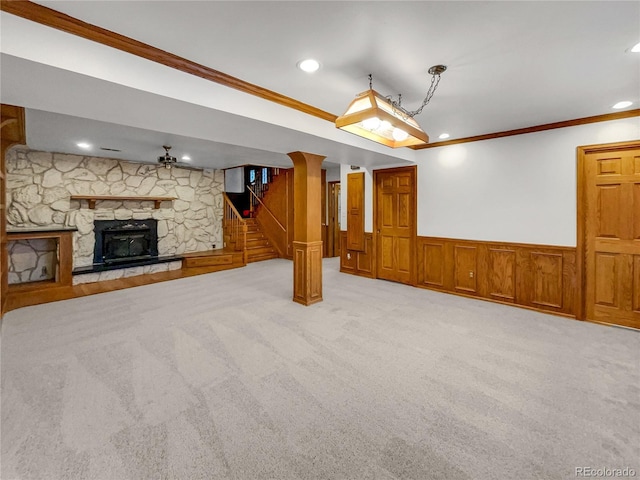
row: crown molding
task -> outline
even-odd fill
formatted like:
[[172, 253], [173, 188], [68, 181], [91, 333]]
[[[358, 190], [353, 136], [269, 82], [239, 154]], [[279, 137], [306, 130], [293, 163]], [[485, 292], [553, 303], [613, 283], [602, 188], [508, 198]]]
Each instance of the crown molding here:
[[[52, 28], [60, 30], [181, 71], [264, 99], [308, 114], [335, 124], [337, 116], [313, 106], [227, 74], [106, 29], [97, 26], [27, 0], [0, 0], [0, 10]], [[640, 116], [640, 108], [626, 111], [605, 114], [511, 130], [479, 135], [409, 147], [418, 150], [525, 134], [561, 128], [638, 116]]]
[[337, 116], [313, 106], [232, 76], [128, 37], [83, 21], [47, 7], [25, 0], [0, 0], [0, 10], [55, 29], [84, 38], [181, 71], [273, 102], [334, 123]]
[[420, 150], [457, 144], [466, 143], [532, 133], [549, 130], [587, 124], [640, 116], [640, 109], [634, 109], [625, 111], [605, 114], [564, 121], [545, 124], [529, 127], [505, 131], [486, 134], [439, 142], [430, 143], [411, 147], [415, 150]]

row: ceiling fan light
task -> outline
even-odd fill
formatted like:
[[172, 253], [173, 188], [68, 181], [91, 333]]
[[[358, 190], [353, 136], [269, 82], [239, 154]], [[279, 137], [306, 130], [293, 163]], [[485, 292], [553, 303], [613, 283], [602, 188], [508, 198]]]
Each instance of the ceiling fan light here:
[[171, 149], [171, 146], [168, 146], [164, 145], [163, 147], [165, 150], [165, 154], [161, 156], [160, 155], [157, 159], [159, 163], [165, 166], [165, 168], [170, 168], [171, 164], [172, 164], [176, 163], [177, 159], [169, 154], [169, 150]]
[[401, 129], [397, 127], [393, 129], [392, 134], [393, 138], [397, 141], [403, 141], [407, 139], [409, 135], [408, 133]]

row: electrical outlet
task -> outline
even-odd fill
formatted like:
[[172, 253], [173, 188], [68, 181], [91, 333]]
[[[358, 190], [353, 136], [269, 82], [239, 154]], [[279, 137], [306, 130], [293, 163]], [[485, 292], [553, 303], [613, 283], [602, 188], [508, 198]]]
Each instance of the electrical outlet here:
[[347, 253], [347, 260], [350, 260], [351, 258], [351, 253]]
[[212, 249], [216, 249], [216, 244], [212, 244]]
[[469, 276], [470, 278], [474, 278], [474, 273], [473, 271], [469, 271]]
[[41, 272], [41, 277], [46, 277], [48, 273], [48, 270], [46, 266], [43, 266]]

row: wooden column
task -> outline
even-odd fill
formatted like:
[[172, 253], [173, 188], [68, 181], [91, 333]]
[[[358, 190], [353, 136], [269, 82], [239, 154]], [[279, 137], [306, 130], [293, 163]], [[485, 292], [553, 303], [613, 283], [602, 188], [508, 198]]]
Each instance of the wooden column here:
[[305, 305], [309, 305], [322, 301], [322, 260], [323, 256], [321, 216], [321, 166], [324, 156], [301, 152], [293, 152], [288, 154], [294, 165], [294, 230], [293, 253], [294, 272], [293, 285], [293, 301]]

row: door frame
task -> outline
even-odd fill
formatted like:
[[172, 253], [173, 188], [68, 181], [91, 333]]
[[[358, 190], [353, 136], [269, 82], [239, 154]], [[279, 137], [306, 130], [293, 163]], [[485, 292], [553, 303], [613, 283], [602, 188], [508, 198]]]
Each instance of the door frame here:
[[580, 320], [586, 320], [586, 304], [587, 300], [586, 295], [586, 267], [587, 257], [586, 246], [587, 242], [586, 235], [586, 229], [587, 179], [586, 158], [588, 154], [620, 150], [633, 149], [640, 148], [640, 140], [635, 140], [631, 141], [581, 146], [577, 146], [577, 236], [576, 259], [576, 280], [577, 284], [576, 295], [576, 318]]
[[396, 167], [373, 170], [373, 183], [372, 187], [373, 193], [373, 215], [372, 254], [374, 259], [373, 264], [373, 277], [377, 279], [378, 275], [377, 249], [378, 245], [378, 197], [377, 186], [378, 176], [380, 173], [411, 172], [413, 180], [412, 196], [413, 198], [413, 223], [411, 235], [411, 251], [410, 253], [412, 261], [410, 263], [410, 285], [417, 285], [416, 274], [416, 270], [417, 221], [417, 165], [410, 165], [412, 166]]

